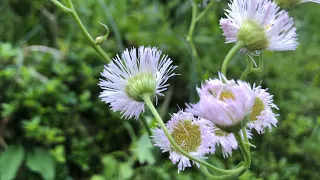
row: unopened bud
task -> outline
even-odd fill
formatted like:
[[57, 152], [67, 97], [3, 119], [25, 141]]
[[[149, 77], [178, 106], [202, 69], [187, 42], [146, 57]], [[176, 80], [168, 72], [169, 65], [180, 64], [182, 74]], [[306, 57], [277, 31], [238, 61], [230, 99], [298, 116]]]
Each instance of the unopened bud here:
[[95, 43], [97, 45], [99, 45], [103, 43], [106, 39], [104, 36], [98, 36], [97, 38], [96, 36]]
[[244, 22], [240, 28], [237, 35], [237, 39], [240, 40], [245, 43], [245, 48], [249, 50], [250, 51], [258, 50], [262, 50], [268, 48], [268, 46], [269, 42], [264, 28], [258, 24], [257, 24], [254, 22], [249, 20], [249, 21]]

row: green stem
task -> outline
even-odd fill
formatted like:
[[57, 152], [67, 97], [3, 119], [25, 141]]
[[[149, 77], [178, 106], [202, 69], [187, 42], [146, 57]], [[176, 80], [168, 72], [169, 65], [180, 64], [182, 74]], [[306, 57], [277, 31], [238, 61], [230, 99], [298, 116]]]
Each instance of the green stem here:
[[197, 10], [197, 4], [193, 2], [192, 5], [192, 16], [191, 21], [187, 38], [187, 40], [189, 43], [191, 48], [192, 54], [197, 63], [198, 73], [201, 73], [202, 69], [201, 67], [199, 55], [196, 49], [193, 39], [193, 35], [195, 27], [197, 21], [196, 18], [198, 13]]
[[253, 63], [251, 59], [250, 61], [246, 55], [246, 61], [247, 65], [246, 68], [242, 74], [240, 78], [240, 80], [245, 80], [248, 75], [252, 71], [253, 65]]
[[201, 13], [197, 16], [195, 20], [196, 22], [200, 20], [208, 11], [212, 6], [213, 5], [215, 0], [211, 0], [209, 3]]
[[242, 134], [243, 134], [246, 145], [246, 147], [250, 154], [250, 143], [247, 137], [246, 129], [244, 126], [242, 129]]
[[222, 65], [221, 72], [221, 73], [225, 75], [226, 78], [227, 76], [226, 77], [227, 73], [226, 75], [227, 71], [227, 68], [229, 63], [240, 49], [244, 47], [245, 43], [241, 41], [238, 41], [228, 53], [225, 58]]
[[187, 40], [189, 43], [192, 50], [192, 54], [194, 58], [195, 58], [197, 62], [197, 67], [200, 74], [202, 70], [201, 66], [200, 59], [200, 58], [195, 46], [193, 39], [193, 35], [196, 23], [202, 18], [203, 18], [206, 13], [207, 13], [210, 8], [214, 3], [214, 0], [211, 0], [204, 10], [198, 15], [197, 7], [197, 3], [193, 2], [192, 3], [192, 16], [191, 21], [187, 38]]
[[242, 172], [243, 168], [242, 166], [236, 169], [230, 170], [226, 170], [218, 168], [212, 165], [207, 162], [196, 158], [192, 156], [181, 148], [175, 141], [168, 130], [157, 111], [152, 102], [149, 95], [145, 94], [147, 95], [143, 95], [142, 97], [144, 101], [154, 116], [157, 122], [160, 126], [164, 132], [171, 144], [174, 148], [176, 150], [183, 155], [187, 157], [191, 160], [205, 166], [209, 168], [213, 171], [217, 173], [225, 174], [229, 175], [232, 174], [236, 174], [240, 172]]
[[152, 135], [151, 130], [147, 121], [146, 120], [145, 116], [143, 114], [139, 116], [141, 117], [139, 118], [143, 124], [149, 136], [150, 139]]
[[73, 11], [69, 8], [60, 3], [59, 1], [55, 0], [49, 0], [58, 7], [62, 9], [64, 11], [70, 13], [68, 12], [72, 12]]
[[[249, 168], [251, 164], [250, 147], [247, 148], [243, 142], [240, 132], [238, 133], [234, 133], [236, 139], [240, 147], [240, 151], [241, 150], [244, 157], [243, 172], [240, 174], [239, 175], [243, 174], [248, 168], [249, 170]], [[245, 135], [244, 137], [244, 141], [248, 141], [248, 140]]]
[[86, 29], [78, 15], [73, 5], [72, 0], [66, 0], [67, 7], [66, 7], [58, 1], [56, 0], [52, 0], [50, 1], [66, 12], [70, 13], [74, 20], [78, 26], [82, 33], [90, 44], [102, 58], [108, 62], [111, 62], [111, 58], [104, 52], [100, 46], [95, 43], [95, 40], [94, 40]]
[[201, 171], [210, 179], [215, 180], [228, 180], [237, 178], [239, 175], [239, 173], [224, 175], [212, 175], [208, 170], [206, 167], [201, 167]]

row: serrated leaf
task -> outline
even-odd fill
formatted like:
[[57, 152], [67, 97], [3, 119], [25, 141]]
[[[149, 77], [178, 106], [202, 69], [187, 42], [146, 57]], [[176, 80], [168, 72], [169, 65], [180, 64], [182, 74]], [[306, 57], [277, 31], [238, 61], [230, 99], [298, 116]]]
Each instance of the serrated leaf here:
[[14, 179], [21, 164], [24, 158], [24, 150], [23, 146], [17, 145], [13, 145], [15, 146], [9, 146], [4, 153], [1, 154], [0, 159], [0, 179], [3, 180], [10, 180]]
[[134, 150], [138, 158], [139, 163], [143, 163], [147, 162], [149, 164], [153, 164], [155, 163], [155, 159], [152, 153], [152, 149], [153, 147], [147, 134], [143, 134], [138, 141], [137, 146], [138, 147]]
[[46, 180], [53, 180], [55, 177], [55, 163], [53, 158], [49, 152], [49, 151], [42, 148], [37, 148], [27, 154], [26, 163], [27, 167], [31, 170], [38, 173]]

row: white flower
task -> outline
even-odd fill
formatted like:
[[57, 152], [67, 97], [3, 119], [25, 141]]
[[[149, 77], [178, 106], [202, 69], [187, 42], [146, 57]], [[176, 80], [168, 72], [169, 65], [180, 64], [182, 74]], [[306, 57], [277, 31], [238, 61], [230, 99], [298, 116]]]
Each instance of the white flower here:
[[260, 86], [253, 88], [252, 92], [253, 91], [255, 95], [255, 100], [254, 104], [252, 108], [252, 112], [250, 116], [250, 121], [248, 122], [248, 126], [250, 129], [254, 128], [258, 133], [259, 134], [264, 133], [264, 129], [267, 128], [271, 131], [272, 126], [276, 126], [277, 122], [277, 120], [275, 116], [278, 116], [272, 112], [272, 108], [278, 109], [276, 105], [274, 104], [273, 103], [273, 96], [268, 93], [267, 89], [263, 89], [262, 90]]
[[226, 10], [226, 14], [227, 18], [221, 18], [220, 23], [223, 33], [226, 38], [226, 43], [234, 43], [240, 41], [245, 44], [243, 51], [249, 50], [250, 51], [259, 51], [266, 49], [273, 51], [278, 51], [295, 50], [298, 44], [297, 39], [296, 29], [293, 25], [293, 20], [286, 11], [280, 9], [275, 3], [268, 0], [233, 0], [231, 4], [229, 4], [230, 9]]
[[186, 111], [191, 113], [199, 117], [209, 120], [221, 129], [228, 132], [236, 132], [244, 126], [246, 121], [246, 116], [250, 114], [255, 98], [255, 97], [251, 89], [250, 85], [242, 81], [237, 81], [237, 83], [232, 80], [227, 80], [220, 73], [220, 79], [208, 80], [198, 91], [200, 98], [199, 103], [187, 105]]
[[113, 111], [120, 111], [124, 117], [128, 119], [133, 117], [138, 118], [141, 112], [144, 112], [144, 103], [140, 96], [144, 94], [155, 95], [157, 99], [157, 95], [163, 96], [162, 92], [166, 90], [169, 84], [165, 84], [170, 77], [176, 75], [172, 71], [177, 67], [171, 65], [172, 63], [171, 59], [166, 56], [161, 56], [161, 51], [154, 47], [145, 47], [141, 46], [138, 50], [133, 48], [129, 51], [127, 48], [123, 53], [121, 57], [117, 56], [113, 61], [106, 65], [101, 75], [106, 79], [100, 79], [99, 85], [103, 90], [99, 96], [104, 102], [109, 103]]
[[[192, 156], [199, 159], [206, 159], [205, 154], [214, 153], [214, 152], [213, 129], [205, 123], [208, 122], [195, 118], [192, 114], [180, 111], [177, 113], [173, 114], [171, 120], [166, 123], [166, 127], [168, 128], [169, 132], [175, 141], [181, 148]], [[190, 167], [195, 163], [199, 168], [201, 166], [197, 163], [192, 161], [187, 157], [178, 152], [170, 143], [163, 130], [159, 128], [152, 129], [153, 133], [152, 138], [155, 146], [159, 146], [162, 152], [169, 152], [170, 154], [169, 158], [174, 164], [178, 164], [178, 172], [183, 171], [186, 167]]]

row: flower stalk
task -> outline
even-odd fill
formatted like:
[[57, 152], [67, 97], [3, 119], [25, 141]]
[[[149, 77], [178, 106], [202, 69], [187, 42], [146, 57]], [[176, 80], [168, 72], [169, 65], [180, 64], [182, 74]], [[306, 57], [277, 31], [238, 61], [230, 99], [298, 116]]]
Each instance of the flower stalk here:
[[59, 1], [55, 0], [50, 0], [51, 2], [64, 11], [71, 14], [72, 17], [78, 26], [82, 33], [85, 37], [89, 43], [102, 58], [107, 62], [111, 62], [111, 59], [102, 49], [95, 41], [87, 30], [83, 24], [76, 11], [73, 5], [72, 0], [66, 0], [67, 7], [60, 3]]
[[234, 57], [239, 50], [245, 46], [245, 43], [241, 41], [238, 41], [232, 48], [228, 53], [225, 58], [222, 65], [221, 72], [226, 78], [228, 76], [226, 76], [227, 74], [227, 69], [230, 62]]

